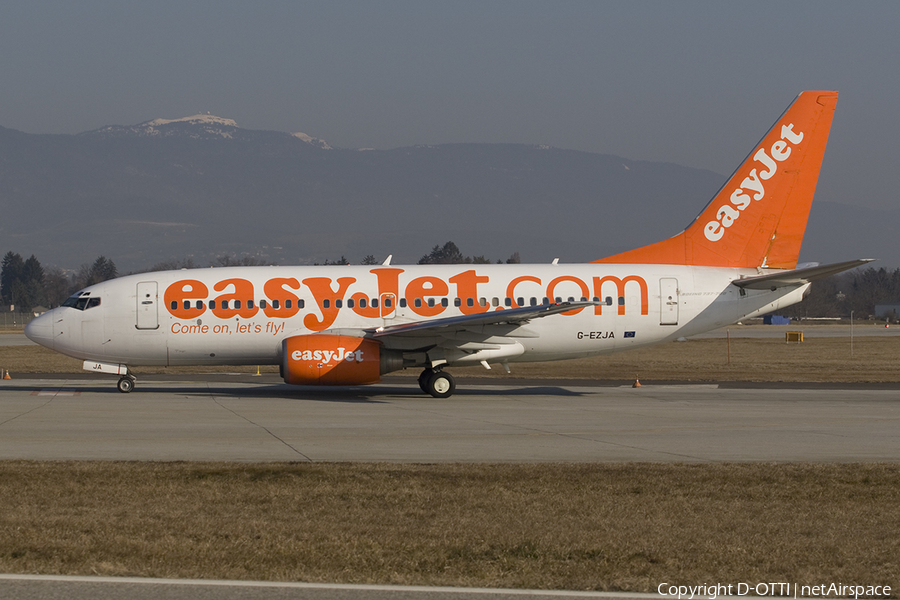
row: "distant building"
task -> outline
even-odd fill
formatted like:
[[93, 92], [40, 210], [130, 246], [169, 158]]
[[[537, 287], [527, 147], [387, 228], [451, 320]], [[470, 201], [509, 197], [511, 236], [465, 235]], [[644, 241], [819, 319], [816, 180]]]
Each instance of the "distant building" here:
[[891, 318], [896, 320], [900, 315], [900, 303], [895, 303], [891, 304], [875, 304], [875, 314], [876, 318]]

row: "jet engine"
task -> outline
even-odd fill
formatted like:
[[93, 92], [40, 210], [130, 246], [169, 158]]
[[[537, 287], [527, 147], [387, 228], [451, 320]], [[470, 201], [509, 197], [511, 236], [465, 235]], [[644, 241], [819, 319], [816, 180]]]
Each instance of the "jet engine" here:
[[384, 351], [381, 344], [373, 339], [340, 335], [318, 334], [287, 337], [282, 343], [282, 354], [281, 373], [286, 383], [297, 385], [355, 385], [375, 383], [379, 381], [381, 374], [402, 368], [402, 356], [398, 353]]

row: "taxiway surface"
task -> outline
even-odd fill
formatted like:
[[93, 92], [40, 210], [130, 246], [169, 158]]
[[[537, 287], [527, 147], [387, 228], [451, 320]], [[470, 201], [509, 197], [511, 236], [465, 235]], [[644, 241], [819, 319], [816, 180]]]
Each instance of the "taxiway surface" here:
[[820, 461], [825, 462], [900, 461], [900, 393], [895, 386], [794, 386], [646, 385], [641, 388], [583, 385], [564, 382], [464, 381], [449, 400], [423, 396], [413, 381], [347, 388], [310, 388], [287, 386], [275, 375], [251, 378], [222, 376], [181, 380], [142, 378], [133, 394], [117, 393], [113, 379], [20, 379], [0, 382], [0, 459], [109, 460], [490, 462], [597, 461]]

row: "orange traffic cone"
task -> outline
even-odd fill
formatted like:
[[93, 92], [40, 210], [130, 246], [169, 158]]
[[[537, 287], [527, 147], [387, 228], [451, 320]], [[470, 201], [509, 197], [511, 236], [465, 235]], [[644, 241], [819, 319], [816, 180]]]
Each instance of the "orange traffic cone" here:
[[642, 385], [637, 377], [632, 387], [635, 388], [641, 387]]
[[5, 374], [3, 377], [4, 380], [8, 380], [12, 378], [10, 376], [8, 370], [7, 371], [6, 369]]

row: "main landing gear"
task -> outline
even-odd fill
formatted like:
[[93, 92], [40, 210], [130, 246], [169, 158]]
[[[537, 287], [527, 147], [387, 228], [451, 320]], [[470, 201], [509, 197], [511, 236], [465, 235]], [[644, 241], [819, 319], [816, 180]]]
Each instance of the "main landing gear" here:
[[427, 393], [436, 398], [446, 398], [452, 395], [455, 389], [455, 380], [450, 374], [438, 369], [426, 368], [418, 378], [419, 385], [423, 392]]
[[128, 374], [123, 376], [118, 380], [117, 385], [118, 390], [122, 393], [130, 393], [134, 389], [136, 378], [132, 375]]

